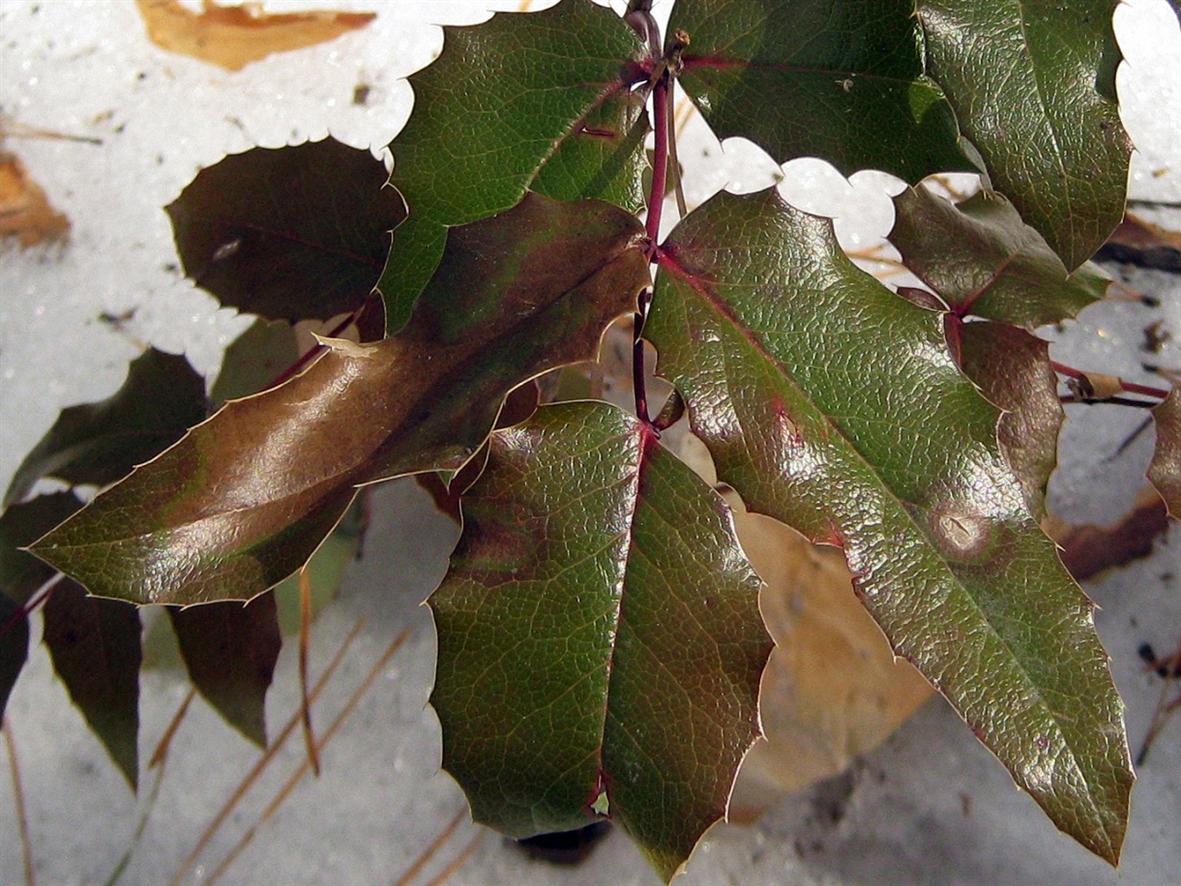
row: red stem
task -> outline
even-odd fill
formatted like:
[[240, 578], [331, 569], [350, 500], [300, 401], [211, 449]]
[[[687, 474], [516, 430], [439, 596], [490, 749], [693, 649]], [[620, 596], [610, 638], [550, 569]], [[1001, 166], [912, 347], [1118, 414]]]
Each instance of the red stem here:
[[22, 618], [26, 618], [47, 601], [49, 597], [58, 584], [65, 576], [59, 572], [39, 588], [28, 598], [23, 606], [14, 613], [4, 625], [0, 627], [0, 638], [4, 637], [18, 622]]
[[[1165, 399], [1169, 396], [1169, 391], [1157, 388], [1124, 381], [1123, 379], [1118, 379], [1122, 390], [1129, 393], [1133, 393]], [[1088, 374], [1083, 371], [1051, 360], [1051, 366], [1057, 373], [1078, 379], [1085, 379]]]
[[[654, 134], [653, 169], [647, 208], [646, 232], [648, 240], [648, 257], [650, 262], [656, 263], [658, 242], [667, 178], [669, 150], [669, 119], [668, 108], [670, 75], [666, 69], [659, 76], [653, 86], [653, 110]], [[641, 337], [646, 320], [652, 296], [651, 290], [647, 290], [640, 298], [634, 321], [633, 356], [632, 362], [635, 409], [639, 420], [656, 431], [649, 415], [647, 403], [643, 341]]]
[[669, 94], [669, 75], [665, 71], [654, 84], [653, 93], [654, 141], [653, 170], [648, 205], [646, 232], [650, 242], [649, 253], [654, 255], [658, 239], [667, 180], [667, 174], [669, 150], [668, 104]]
[[[313, 358], [323, 350], [324, 346], [317, 342], [303, 354], [292, 364], [280, 373], [267, 387], [275, 387], [290, 379], [309, 363]], [[370, 302], [366, 301], [361, 307], [346, 317], [328, 332], [324, 337], [329, 338], [336, 338], [342, 333], [354, 322], [358, 319]]]

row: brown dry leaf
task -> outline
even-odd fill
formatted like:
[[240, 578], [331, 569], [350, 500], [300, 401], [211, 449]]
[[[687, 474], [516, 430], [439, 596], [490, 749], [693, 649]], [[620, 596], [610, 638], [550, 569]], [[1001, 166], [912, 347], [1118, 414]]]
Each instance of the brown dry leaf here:
[[[768, 517], [742, 512], [740, 503], [731, 499], [741, 545], [766, 585], [760, 599], [761, 614], [776, 644], [763, 677], [760, 699], [762, 725], [766, 738], [757, 742], [744, 761], [732, 798], [731, 819], [742, 821], [754, 818], [785, 792], [797, 790], [844, 771], [856, 757], [874, 749], [904, 723], [934, 691], [910, 664], [895, 658], [883, 634], [854, 593], [843, 556], [838, 550], [812, 544], [792, 529]], [[698, 439], [689, 436], [681, 446], [681, 456], [708, 481], [715, 479], [708, 454]]]
[[349, 31], [364, 27], [375, 17], [375, 13], [351, 13], [317, 10], [296, 13], [266, 14], [259, 3], [246, 3], [240, 6], [222, 6], [211, 0], [205, 0], [202, 12], [197, 13], [183, 7], [178, 0], [137, 0], [138, 7], [147, 27], [149, 39], [163, 49], [197, 58], [235, 71], [272, 53], [288, 51], [332, 40]]
[[1129, 212], [1100, 250], [1099, 258], [1175, 272], [1181, 269], [1181, 232], [1171, 231]]
[[1110, 568], [1150, 554], [1156, 538], [1165, 531], [1168, 522], [1165, 503], [1153, 488], [1145, 488], [1138, 496], [1131, 511], [1115, 523], [1107, 526], [1098, 526], [1091, 524], [1071, 525], [1052, 515], [1043, 520], [1043, 528], [1061, 547], [1060, 555], [1064, 564], [1077, 581], [1082, 581]]
[[45, 242], [57, 241], [65, 237], [70, 227], [69, 219], [51, 207], [42, 188], [28, 176], [24, 166], [14, 154], [0, 149], [0, 238], [18, 237], [21, 248], [26, 248]]

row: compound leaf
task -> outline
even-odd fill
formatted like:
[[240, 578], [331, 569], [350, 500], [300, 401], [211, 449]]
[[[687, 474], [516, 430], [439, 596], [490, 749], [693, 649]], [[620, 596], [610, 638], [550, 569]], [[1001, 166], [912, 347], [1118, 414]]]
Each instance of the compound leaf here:
[[972, 315], [1032, 328], [1075, 316], [1081, 309], [1104, 296], [1111, 279], [1095, 265], [1085, 264], [1071, 274], [1039, 233], [1024, 223], [1010, 202], [997, 193], [981, 192], [956, 205], [922, 187], [905, 189], [895, 200], [896, 221], [889, 238], [902, 255], [905, 264], [960, 315]]
[[752, 510], [780, 519], [814, 540], [840, 545], [855, 579], [855, 588], [896, 649], [925, 675], [1064, 831], [1114, 863], [1124, 835], [1132, 775], [1117, 693], [1093, 625], [1091, 604], [1066, 572], [1025, 505], [1023, 490], [997, 443], [998, 411], [962, 376], [946, 345], [939, 315], [900, 298], [851, 264], [836, 242], [830, 223], [787, 207], [772, 191], [743, 197], [722, 193], [686, 218], [663, 245], [655, 298], [645, 334], [659, 351], [661, 371], [686, 398], [693, 430], [710, 448], [720, 479], [736, 488]]
[[738, 545], [729, 511], [719, 497], [636, 420], [606, 403], [582, 402], [541, 407], [528, 422], [493, 434], [486, 471], [462, 502], [464, 529], [445, 581], [429, 600], [439, 634], [437, 677], [431, 700], [443, 726], [443, 763], [465, 789], [475, 818], [517, 837], [584, 826], [605, 804], [666, 878], [671, 878], [708, 826], [725, 814], [738, 765], [759, 733], [757, 700], [760, 677], [772, 645], [758, 612], [759, 581]]
[[520, 383], [556, 366], [594, 357], [603, 330], [617, 317], [634, 310], [639, 292], [651, 283], [636, 217], [600, 201], [561, 203], [531, 194], [513, 211], [450, 231], [447, 254], [409, 324], [395, 337], [371, 345], [329, 340], [325, 351], [306, 371], [278, 388], [229, 404], [169, 450], [102, 495], [76, 517], [37, 543], [33, 552], [84, 582], [93, 593], [147, 603], [190, 603], [252, 598], [297, 570], [342, 515], [358, 485], [425, 470], [455, 470], [477, 450], [493, 426], [506, 393]]
[[645, 53], [643, 43], [618, 15], [587, 0], [567, 0], [550, 9], [528, 15], [500, 14], [475, 27], [444, 28], [444, 51], [432, 65], [408, 78], [415, 95], [413, 116], [390, 146], [395, 161], [391, 181], [408, 203], [409, 217], [396, 229], [389, 263], [379, 284], [385, 298], [389, 331], [400, 329], [443, 254], [447, 226], [469, 223], [516, 205], [528, 189], [558, 199], [601, 198], [634, 211], [643, 206], [644, 137], [648, 129], [642, 98], [630, 92], [631, 85], [646, 78], [635, 61]]
[[138, 610], [125, 602], [93, 598], [75, 581], [63, 579], [53, 589], [44, 607], [44, 639], [56, 672], [63, 682], [70, 696], [133, 789], [137, 785], [138, 765], [137, 741], [138, 727], [139, 670], [141, 661], [141, 628]]
[[190, 427], [205, 418], [206, 402], [204, 381], [183, 356], [170, 354], [151, 348], [130, 364], [127, 378], [119, 390], [107, 400], [64, 408], [53, 426], [19, 466], [5, 496], [6, 504], [24, 498], [41, 477], [54, 477], [72, 484], [106, 485], [126, 476], [134, 466], [147, 460], [178, 439]]
[[390, 231], [405, 215], [405, 206], [396, 192], [386, 186], [385, 165], [366, 151], [329, 139], [276, 149], [257, 148], [228, 157], [201, 172], [166, 209], [172, 222], [177, 249], [187, 276], [227, 306], [275, 320], [324, 319], [359, 308], [376, 284], [390, 248]]
[[1074, 270], [1093, 255], [1123, 217], [1131, 144], [1121, 124], [1116, 103], [1115, 72], [1120, 58], [1112, 23], [1114, 0], [1083, 0], [1070, 4], [1045, 0], [918, 0], [917, 9], [925, 36], [928, 73], [941, 85], [964, 133], [982, 157], [993, 187], [1007, 196], [1025, 221], [1041, 233], [1069, 270]]
[[1173, 519], [1181, 519], [1181, 389], [1174, 387], [1167, 398], [1152, 410], [1156, 431], [1156, 442], [1153, 456], [1148, 472], [1149, 479], [1165, 502], [1168, 513]]
[[913, 183], [936, 171], [976, 170], [960, 150], [955, 117], [936, 85], [923, 76], [921, 41], [911, 2], [907, 0], [697, 0], [678, 0], [671, 15], [670, 34], [682, 29], [690, 39], [680, 81], [719, 137], [748, 137], [781, 162], [804, 156], [821, 157], [847, 175], [862, 168], [889, 171]]
[[1057, 377], [1050, 364], [1047, 342], [1015, 327], [993, 322], [973, 322], [957, 325], [960, 362], [965, 374], [979, 387], [986, 398], [1004, 411], [999, 420], [998, 439], [1012, 469], [1021, 484], [1029, 513], [1040, 522], [1045, 515], [1045, 488], [1057, 462], [1057, 439], [1064, 415], [1058, 396]]
[[207, 701], [235, 728], [251, 741], [266, 747], [265, 698], [282, 644], [274, 595], [268, 592], [244, 606], [235, 602], [220, 602], [205, 606], [169, 609], [169, 614], [186, 667], [193, 684]]

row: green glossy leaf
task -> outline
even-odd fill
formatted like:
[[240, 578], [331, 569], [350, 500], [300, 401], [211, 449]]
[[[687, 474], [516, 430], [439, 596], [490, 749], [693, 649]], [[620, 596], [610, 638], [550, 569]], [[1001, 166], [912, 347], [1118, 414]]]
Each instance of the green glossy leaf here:
[[236, 729], [249, 739], [261, 746], [266, 747], [265, 697], [272, 681], [275, 665], [282, 645], [274, 594], [266, 593], [245, 606], [235, 602], [223, 602], [183, 609], [169, 608], [169, 614], [187, 670], [194, 685], [205, 699]]
[[1181, 519], [1181, 389], [1174, 387], [1164, 401], [1152, 410], [1156, 431], [1156, 441], [1153, 458], [1148, 471], [1148, 477], [1165, 502], [1169, 515], [1175, 519]]
[[226, 305], [277, 320], [324, 319], [359, 308], [378, 280], [390, 247], [389, 232], [406, 214], [398, 193], [386, 187], [385, 165], [367, 150], [356, 149], [330, 139], [275, 149], [258, 148], [228, 157], [201, 172], [167, 209], [172, 222], [177, 249], [187, 275]]
[[1104, 296], [1111, 279], [1097, 266], [1087, 263], [1070, 274], [1041, 235], [1024, 223], [1012, 205], [1000, 194], [982, 192], [956, 205], [921, 187], [907, 189], [895, 198], [896, 221], [889, 237], [901, 254], [906, 265], [960, 315], [972, 315], [1032, 328], [1074, 316], [1083, 308]]
[[719, 497], [633, 418], [606, 403], [582, 402], [542, 407], [527, 423], [493, 434], [486, 472], [462, 502], [464, 529], [445, 581], [429, 600], [440, 639], [433, 703], [443, 727], [443, 763], [466, 791], [475, 818], [516, 837], [581, 827], [606, 805], [665, 878], [671, 878], [708, 826], [725, 814], [737, 767], [759, 733], [757, 698], [760, 677], [771, 648], [757, 605], [760, 583], [738, 545], [729, 511]]
[[1011, 467], [1021, 484], [1029, 513], [1040, 522], [1045, 516], [1045, 487], [1057, 463], [1057, 439], [1064, 415], [1058, 396], [1058, 381], [1050, 362], [1047, 342], [1015, 327], [993, 322], [971, 322], [957, 325], [960, 361], [966, 375], [976, 384], [987, 399], [1004, 411], [999, 420], [998, 439]]
[[10, 694], [26, 661], [29, 637], [29, 621], [23, 607], [5, 594], [0, 594], [0, 718], [3, 717]]
[[1123, 217], [1131, 144], [1121, 124], [1116, 103], [1115, 73], [1120, 57], [1111, 21], [1115, 0], [1081, 0], [1069, 3], [1045, 0], [917, 0], [918, 17], [926, 37], [927, 72], [939, 83], [955, 111], [960, 128], [981, 154], [993, 187], [1008, 197], [1025, 221], [1041, 233], [1071, 271], [1093, 255]]
[[22, 549], [32, 543], [76, 512], [84, 505], [73, 492], [57, 492], [8, 506], [0, 516], [0, 590], [11, 600], [22, 605], [43, 585], [57, 574], [57, 570]]
[[847, 175], [864, 168], [885, 170], [914, 183], [935, 171], [976, 170], [960, 150], [955, 118], [936, 85], [923, 76], [921, 42], [911, 0], [677, 0], [671, 15], [670, 34], [682, 29], [692, 41], [684, 52], [684, 72], [679, 80], [719, 137], [744, 136], [766, 150], [778, 163], [808, 155], [825, 159]]
[[268, 388], [290, 366], [294, 364], [300, 355], [296, 334], [292, 326], [285, 322], [270, 322], [260, 318], [230, 344], [225, 353], [220, 371], [209, 395], [216, 406], [221, 406], [228, 400], [248, 396]]
[[447, 254], [409, 324], [395, 337], [370, 346], [331, 340], [322, 356], [290, 382], [257, 396], [232, 402], [165, 453], [99, 497], [91, 505], [34, 547], [35, 553], [84, 582], [96, 594], [147, 602], [185, 604], [252, 597], [297, 571], [343, 513], [357, 485], [428, 470], [455, 471], [482, 445], [510, 388], [556, 366], [594, 357], [602, 331], [618, 316], [634, 311], [638, 293], [651, 283], [637, 219], [620, 209], [598, 201], [561, 203], [532, 194], [511, 212], [450, 231]]
[[853, 266], [838, 247], [830, 222], [790, 209], [771, 191], [743, 197], [722, 193], [686, 218], [663, 246], [653, 309], [645, 333], [660, 353], [659, 369], [685, 397], [694, 433], [707, 442], [721, 479], [737, 489], [752, 510], [786, 522], [813, 540], [841, 546], [854, 577], [854, 587], [899, 654], [916, 665], [1063, 830], [1114, 863], [1124, 836], [1132, 776], [1117, 694], [1093, 625], [1091, 604], [1066, 572], [1026, 508], [1021, 482], [1008, 465], [997, 441], [998, 413], [961, 374], [948, 350], [938, 314], [908, 303]]
[[80, 585], [65, 578], [55, 586], [44, 607], [44, 642], [48, 649], [56, 672], [63, 682], [71, 698], [134, 790], [137, 784], [138, 768], [137, 736], [138, 728], [139, 669], [141, 661], [140, 622], [137, 609], [127, 603], [90, 597]]
[[633, 62], [644, 54], [644, 45], [620, 16], [587, 0], [567, 0], [552, 8], [528, 15], [500, 14], [479, 26], [445, 28], [443, 52], [432, 65], [408, 78], [415, 97], [412, 117], [390, 146], [395, 161], [391, 183], [405, 196], [410, 216], [396, 229], [389, 263], [379, 284], [385, 299], [389, 331], [400, 329], [442, 257], [448, 226], [469, 223], [517, 205], [528, 189], [561, 200], [600, 198], [636, 212], [643, 204], [644, 138], [648, 129], [642, 98], [629, 92], [631, 84], [647, 78]]
[[65, 408], [50, 430], [26, 457], [17, 470], [5, 496], [6, 504], [24, 498], [39, 478], [52, 476], [72, 484], [107, 485], [127, 475], [135, 465], [147, 461], [204, 418], [206, 406], [204, 381], [183, 356], [168, 354], [151, 348], [130, 364], [126, 381], [116, 393], [104, 401]]

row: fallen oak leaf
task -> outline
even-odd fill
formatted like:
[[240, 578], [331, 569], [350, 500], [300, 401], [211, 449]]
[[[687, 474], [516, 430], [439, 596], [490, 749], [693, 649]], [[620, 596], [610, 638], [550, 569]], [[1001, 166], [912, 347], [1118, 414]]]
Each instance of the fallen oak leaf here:
[[204, 0], [202, 11], [198, 13], [185, 8], [178, 0], [136, 0], [151, 41], [165, 50], [190, 56], [234, 72], [270, 54], [298, 49], [332, 40], [350, 31], [365, 27], [375, 18], [375, 13], [351, 13], [322, 10], [270, 14], [263, 11], [261, 3], [245, 3], [240, 6], [222, 6], [212, 0]]

